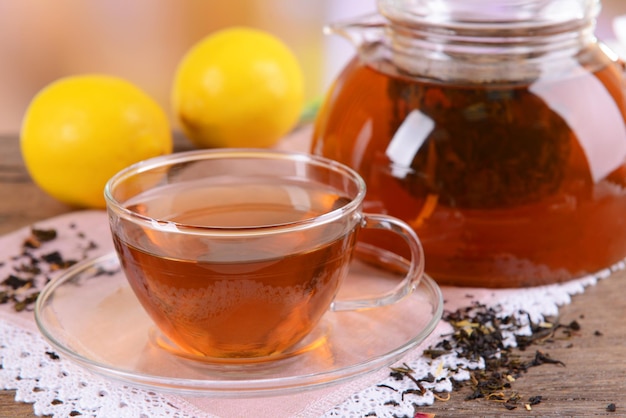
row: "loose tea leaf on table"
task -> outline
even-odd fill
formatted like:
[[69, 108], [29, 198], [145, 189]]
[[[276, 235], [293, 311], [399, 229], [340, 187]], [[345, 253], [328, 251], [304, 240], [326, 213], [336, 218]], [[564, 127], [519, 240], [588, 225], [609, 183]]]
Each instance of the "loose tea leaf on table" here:
[[[470, 377], [467, 381], [452, 379], [454, 385], [453, 392], [469, 387], [470, 391], [465, 400], [483, 399], [500, 403], [508, 410], [515, 409], [522, 405], [528, 411], [543, 401], [541, 395], [521, 396], [513, 387], [515, 382], [525, 374], [530, 368], [544, 365], [565, 366], [564, 362], [553, 358], [546, 352], [537, 348], [532, 356], [521, 354], [533, 346], [542, 346], [557, 339], [569, 339], [582, 328], [576, 320], [564, 325], [555, 320], [546, 319], [538, 323], [533, 322], [528, 314], [521, 312], [516, 315], [501, 315], [500, 307], [490, 307], [480, 303], [475, 303], [470, 306], [446, 313], [443, 318], [452, 326], [453, 332], [435, 345], [424, 350], [423, 355], [432, 359], [451, 354], [478, 364], [483, 363], [484, 367], [468, 370]], [[428, 390], [424, 384], [435, 380], [432, 375], [421, 378], [417, 377], [407, 365], [391, 368], [390, 377], [397, 380], [410, 379], [415, 385], [414, 389], [402, 392], [407, 393], [425, 394]], [[450, 398], [435, 394], [435, 400], [446, 400]], [[515, 344], [510, 343], [510, 338], [514, 338]]]
[[[17, 255], [4, 262], [0, 262], [0, 269], [10, 269], [10, 271], [0, 278], [0, 304], [7, 304], [12, 303], [14, 310], [18, 312], [31, 309], [38, 297], [40, 291], [50, 279], [48, 275], [57, 271], [66, 269], [77, 263], [81, 259], [66, 258], [58, 248], [53, 248], [59, 234], [56, 228], [44, 229], [32, 227], [29, 235], [24, 238], [20, 248], [16, 248]], [[88, 241], [84, 233], [79, 232], [78, 237], [81, 243], [82, 259], [87, 258], [89, 252], [99, 247], [92, 241]], [[70, 230], [77, 227], [73, 224], [69, 224]]]

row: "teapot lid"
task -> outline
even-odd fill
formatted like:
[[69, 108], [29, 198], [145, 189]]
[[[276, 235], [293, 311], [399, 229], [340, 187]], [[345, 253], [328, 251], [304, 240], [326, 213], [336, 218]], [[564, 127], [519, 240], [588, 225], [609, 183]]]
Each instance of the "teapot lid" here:
[[377, 0], [378, 11], [391, 21], [402, 22], [407, 24], [424, 22], [433, 25], [455, 22], [463, 23], [467, 25], [494, 24], [502, 24], [509, 28], [518, 24], [528, 26], [528, 22], [535, 22], [541, 25], [582, 19], [590, 17], [596, 17], [600, 10], [600, 0], [444, 0]]

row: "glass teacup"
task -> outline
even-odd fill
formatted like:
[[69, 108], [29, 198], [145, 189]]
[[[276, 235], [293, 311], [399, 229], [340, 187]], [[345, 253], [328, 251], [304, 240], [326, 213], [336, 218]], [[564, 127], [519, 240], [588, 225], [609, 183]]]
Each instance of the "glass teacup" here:
[[[128, 167], [111, 178], [104, 189], [115, 248], [126, 276], [139, 301], [161, 332], [184, 352], [207, 359], [272, 359], [289, 350], [310, 333], [328, 310], [351, 310], [371, 308], [395, 303], [411, 292], [419, 282], [424, 270], [423, 250], [418, 238], [410, 227], [402, 221], [386, 215], [362, 213], [362, 204], [366, 191], [364, 180], [352, 169], [326, 158], [304, 154], [265, 150], [220, 149], [184, 152], [147, 160]], [[364, 229], [391, 232], [403, 238], [411, 255], [404, 277], [391, 291], [380, 295], [365, 295], [358, 299], [338, 300], [336, 296], [349, 269], [359, 234]]]

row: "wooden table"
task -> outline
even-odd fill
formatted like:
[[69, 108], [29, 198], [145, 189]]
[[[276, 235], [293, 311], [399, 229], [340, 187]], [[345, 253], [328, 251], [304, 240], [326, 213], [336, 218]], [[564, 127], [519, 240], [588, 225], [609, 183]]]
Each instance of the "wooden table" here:
[[[626, 416], [626, 299], [621, 288], [626, 278], [626, 272], [619, 272], [591, 287], [584, 294], [574, 297], [573, 303], [561, 308], [561, 320], [564, 324], [577, 319], [582, 329], [569, 341], [558, 341], [542, 349], [548, 351], [551, 356], [564, 362], [566, 366], [546, 365], [530, 369], [528, 373], [513, 383], [513, 387], [523, 397], [542, 395], [542, 401], [529, 411], [523, 408], [508, 411], [499, 403], [482, 399], [465, 401], [468, 390], [455, 391], [447, 402], [437, 401], [433, 406], [418, 408], [423, 412], [449, 417], [486, 416], [579, 416], [602, 415]], [[17, 137], [0, 137], [0, 234], [4, 234], [37, 221], [74, 210], [47, 196], [31, 182], [21, 159]], [[14, 391], [0, 391], [0, 417], [34, 417], [31, 405], [14, 402]], [[188, 144], [179, 138], [177, 142], [177, 149], [188, 148]], [[612, 403], [616, 405], [616, 413], [607, 412], [606, 407]]]

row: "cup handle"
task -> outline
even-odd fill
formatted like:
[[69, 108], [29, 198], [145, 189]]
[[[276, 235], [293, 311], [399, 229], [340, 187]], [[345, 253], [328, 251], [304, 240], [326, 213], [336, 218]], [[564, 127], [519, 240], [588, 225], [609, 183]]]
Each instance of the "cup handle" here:
[[[403, 221], [394, 217], [380, 214], [363, 214], [361, 229], [381, 229], [398, 234], [405, 240], [410, 250], [411, 260], [409, 261], [400, 256], [388, 252], [389, 257], [385, 260], [407, 272], [402, 281], [391, 290], [381, 295], [365, 299], [335, 300], [329, 308], [333, 311], [346, 311], [373, 308], [394, 304], [412, 292], [418, 285], [424, 273], [424, 253], [420, 240], [412, 228]], [[361, 251], [372, 252], [374, 247], [357, 244]]]

